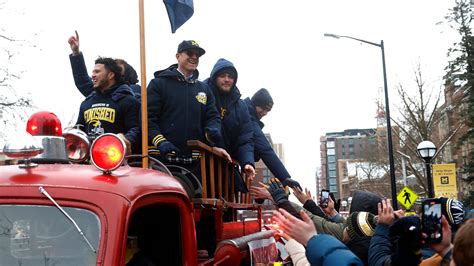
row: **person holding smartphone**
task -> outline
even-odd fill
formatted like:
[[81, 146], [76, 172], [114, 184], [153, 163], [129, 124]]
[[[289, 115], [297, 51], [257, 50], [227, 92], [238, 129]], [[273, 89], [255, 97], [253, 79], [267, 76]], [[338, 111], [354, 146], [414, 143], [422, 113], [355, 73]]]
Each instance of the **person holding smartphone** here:
[[298, 200], [303, 204], [303, 208], [307, 210], [313, 214], [324, 218], [329, 221], [337, 223], [344, 223], [346, 219], [339, 214], [335, 207], [335, 202], [333, 199], [334, 195], [327, 190], [322, 190], [319, 202], [320, 202], [319, 207], [312, 198], [310, 191], [306, 187], [304, 192], [298, 188], [294, 188], [293, 193]]

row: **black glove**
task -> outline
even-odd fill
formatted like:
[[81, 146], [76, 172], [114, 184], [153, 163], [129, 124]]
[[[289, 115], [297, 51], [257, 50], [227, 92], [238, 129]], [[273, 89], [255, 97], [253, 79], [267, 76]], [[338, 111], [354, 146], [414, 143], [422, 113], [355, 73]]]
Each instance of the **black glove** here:
[[392, 245], [392, 253], [391, 257], [392, 265], [418, 265], [422, 261], [421, 252], [421, 219], [415, 216], [405, 216], [405, 217], [395, 220], [389, 229], [389, 238]]
[[205, 135], [207, 140], [211, 146], [215, 146], [222, 147], [223, 145], [223, 141], [221, 133], [218, 129], [214, 128], [207, 128], [206, 131], [206, 135]]
[[303, 190], [298, 182], [290, 178], [287, 178], [283, 180], [282, 183], [284, 186], [288, 186], [292, 188], [298, 187], [301, 191]]
[[276, 179], [272, 179], [269, 184], [269, 187], [267, 188], [271, 195], [273, 199], [275, 204], [277, 205], [283, 202], [288, 201], [288, 196], [281, 182]]
[[157, 147], [160, 152], [161, 156], [163, 156], [163, 157], [173, 152], [177, 153], [180, 152], [179, 149], [170, 142], [166, 140], [165, 140], [161, 142], [160, 142]]

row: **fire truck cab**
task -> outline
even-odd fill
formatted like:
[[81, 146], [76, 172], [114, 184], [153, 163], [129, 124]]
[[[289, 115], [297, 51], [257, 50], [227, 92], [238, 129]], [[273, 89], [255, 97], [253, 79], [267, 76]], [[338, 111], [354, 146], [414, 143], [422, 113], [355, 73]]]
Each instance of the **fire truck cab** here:
[[[50, 150], [52, 146], [76, 159], [78, 151], [72, 152], [72, 147], [64, 142], [61, 126], [51, 121], [49, 128], [28, 134], [21, 134], [11, 143], [4, 146], [3, 153], [9, 157], [17, 159], [14, 165], [0, 165], [0, 259], [4, 265], [125, 265], [138, 254], [156, 265], [246, 265], [250, 262], [247, 243], [251, 240], [272, 237], [273, 231], [262, 231], [262, 219], [260, 206], [249, 203], [247, 195], [229, 195], [216, 185], [233, 179], [224, 175], [230, 173], [215, 155], [208, 153], [202, 143], [189, 143], [201, 147], [204, 170], [202, 198], [191, 198], [189, 189], [183, 180], [164, 171], [134, 167], [121, 163], [125, 152], [120, 147], [120, 140], [113, 145], [115, 137], [110, 135], [104, 145], [92, 144], [89, 153], [93, 164], [76, 164], [62, 158], [54, 159], [57, 152]], [[215, 253], [203, 258], [198, 257], [195, 222], [211, 221], [216, 247]], [[249, 210], [256, 213], [257, 219], [238, 219], [237, 210]], [[34, 124], [37, 130], [47, 123], [43, 122]], [[223, 219], [224, 213], [230, 213], [231, 218]], [[41, 157], [47, 152], [52, 159]], [[96, 159], [94, 154], [108, 158]], [[83, 144], [76, 143], [76, 149]], [[215, 165], [223, 165], [221, 170]], [[113, 148], [103, 151], [107, 146]], [[37, 138], [35, 143], [31, 138]]]

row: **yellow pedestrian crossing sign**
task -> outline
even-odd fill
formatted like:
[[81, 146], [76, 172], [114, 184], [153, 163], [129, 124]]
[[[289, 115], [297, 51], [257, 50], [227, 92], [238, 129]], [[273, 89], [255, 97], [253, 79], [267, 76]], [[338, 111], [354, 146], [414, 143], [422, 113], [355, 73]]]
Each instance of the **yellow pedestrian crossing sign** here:
[[407, 209], [409, 209], [414, 202], [415, 204], [415, 202], [418, 197], [418, 195], [411, 190], [408, 186], [405, 186], [400, 192], [397, 196], [397, 200]]

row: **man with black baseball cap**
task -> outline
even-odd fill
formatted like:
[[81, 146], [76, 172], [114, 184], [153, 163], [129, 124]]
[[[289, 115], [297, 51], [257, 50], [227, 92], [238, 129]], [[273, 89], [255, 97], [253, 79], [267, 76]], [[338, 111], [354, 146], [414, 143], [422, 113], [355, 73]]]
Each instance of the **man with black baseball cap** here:
[[219, 147], [223, 147], [223, 139], [221, 133], [221, 122], [215, 103], [215, 99], [209, 87], [198, 79], [199, 73], [197, 69], [199, 58], [206, 52], [195, 40], [185, 40], [179, 44], [176, 55], [177, 63], [163, 70], [154, 73], [155, 78], [151, 80], [147, 88], [148, 94], [148, 105], [149, 143], [158, 149], [161, 159], [166, 163], [178, 164], [186, 168], [195, 174], [199, 175], [198, 167], [199, 151], [191, 150], [187, 145], [187, 140], [199, 140], [213, 146], [216, 152], [231, 160], [227, 152]]

